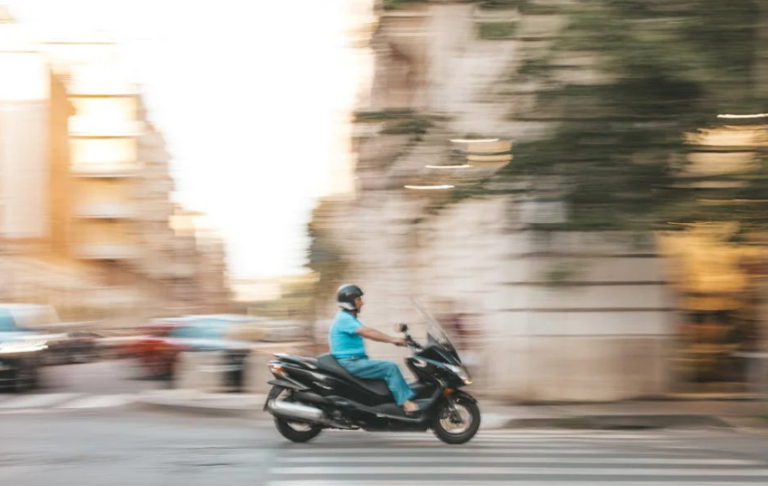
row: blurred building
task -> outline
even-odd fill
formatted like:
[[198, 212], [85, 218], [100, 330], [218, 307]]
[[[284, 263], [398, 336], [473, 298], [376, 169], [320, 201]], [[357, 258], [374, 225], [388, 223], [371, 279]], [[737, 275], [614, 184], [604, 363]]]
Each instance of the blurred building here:
[[266, 279], [236, 279], [232, 282], [232, 286], [235, 301], [239, 303], [244, 303], [276, 300], [280, 298], [282, 294], [280, 282], [275, 279]]
[[[70, 173], [75, 180], [72, 205], [73, 255], [80, 259], [96, 261], [111, 265], [127, 263], [140, 257], [136, 226], [139, 215], [136, 193], [141, 182], [139, 178], [143, 163], [139, 158], [138, 142], [145, 129], [145, 122], [139, 119], [139, 94], [137, 88], [120, 78], [118, 69], [106, 62], [102, 65], [94, 61], [83, 66], [56, 63], [57, 74], [65, 78], [69, 99], [76, 111], [69, 121], [70, 149]], [[70, 50], [87, 53], [92, 48], [97, 51], [116, 47], [103, 44], [71, 44], [59, 43], [47, 45], [56, 61], [61, 56], [67, 59]]]
[[[61, 40], [40, 43], [28, 36], [4, 9], [0, 9], [0, 142], [0, 216], [0, 235], [3, 252], [14, 251], [13, 272], [5, 273], [6, 292], [0, 299], [45, 300], [60, 306], [103, 309], [105, 314], [130, 317], [135, 322], [149, 316], [174, 312], [227, 310], [229, 294], [223, 242], [208, 234], [199, 241], [194, 229], [186, 231], [173, 227], [171, 219], [182, 211], [172, 203], [174, 183], [169, 171], [170, 156], [161, 133], [149, 120], [140, 90], [121, 69], [115, 44], [107, 39]], [[43, 287], [68, 289], [30, 292], [28, 282], [47, 282]]]
[[[766, 349], [765, 309], [766, 235], [742, 236], [734, 225], [692, 225], [687, 230], [664, 235], [538, 230], [534, 223], [564, 223], [569, 214], [557, 191], [559, 181], [536, 180], [545, 190], [534, 195], [524, 194], [525, 182], [492, 180], [495, 169], [510, 161], [515, 150], [509, 142], [539, 140], [572, 115], [584, 120], [603, 115], [567, 108], [543, 93], [557, 84], [592, 87], [606, 81], [592, 52], [563, 54], [551, 49], [568, 23], [560, 2], [539, 0], [525, 8], [485, 8], [481, 2], [404, 2], [378, 10], [368, 53], [374, 60], [374, 78], [354, 117], [356, 200], [328, 199], [321, 202], [312, 222], [314, 269], [331, 276], [334, 283], [357, 282], [367, 291], [363, 319], [367, 324], [388, 332], [396, 321], [414, 321], [415, 335], [423, 338], [424, 322], [411, 310], [410, 297], [419, 297], [447, 326], [462, 327], [455, 335], [474, 354], [469, 370], [477, 375], [474, 390], [509, 399], [553, 401], [605, 401], [681, 393], [729, 393], [745, 391], [745, 353]], [[758, 162], [768, 143], [765, 114], [744, 117], [721, 116], [722, 126], [692, 133], [689, 142], [696, 145], [679, 183], [690, 187], [727, 190], [742, 187], [730, 177]], [[552, 55], [545, 79], [521, 75], [545, 55]], [[331, 284], [317, 316], [329, 318], [336, 312]], [[387, 345], [372, 345], [371, 354], [399, 359], [404, 353]], [[734, 202], [724, 198], [701, 202], [726, 208]]]
[[163, 301], [175, 299], [171, 282], [178, 278], [191, 278], [196, 270], [191, 267], [180, 269], [173, 257], [175, 252], [174, 241], [175, 235], [170, 226], [170, 218], [173, 212], [171, 200], [174, 184], [168, 165], [171, 159], [162, 134], [147, 118], [143, 104], [140, 104], [140, 118], [146, 121], [146, 129], [138, 139], [138, 157], [143, 163], [135, 182], [133, 193], [133, 202], [136, 206], [136, 217], [133, 221], [137, 239], [141, 252], [138, 258], [131, 262], [131, 267], [139, 274], [145, 276], [148, 281], [160, 283], [157, 287], [156, 297]]
[[73, 191], [69, 168], [69, 145], [68, 118], [75, 112], [61, 80], [53, 73], [46, 57], [30, 34], [4, 8], [0, 7], [0, 132], [0, 266], [0, 301], [50, 301], [68, 309], [82, 308], [82, 296], [100, 287], [99, 276], [89, 268], [63, 256], [70, 243], [70, 195]]
[[55, 73], [65, 86], [67, 98], [74, 110], [69, 120], [69, 158], [68, 189], [62, 196], [69, 208], [67, 221], [68, 243], [63, 249], [66, 256], [82, 261], [99, 273], [102, 287], [87, 297], [91, 305], [126, 310], [137, 307], [144, 301], [137, 277], [130, 272], [130, 265], [141, 255], [134, 224], [139, 215], [135, 195], [141, 162], [138, 157], [138, 139], [144, 131], [144, 124], [138, 117], [139, 90], [120, 75], [114, 45], [107, 42], [85, 42], [57, 41], [40, 45], [48, 57]]
[[[200, 311], [204, 309], [227, 310], [232, 299], [228, 277], [225, 244], [221, 238], [204, 225], [202, 213], [184, 209], [181, 205], [175, 204], [170, 226], [174, 232], [172, 259], [180, 272], [173, 275], [173, 287], [177, 301], [185, 303], [190, 311]], [[191, 268], [193, 273], [188, 273]]]
[[[634, 241], [619, 234], [534, 231], [532, 223], [560, 221], [566, 214], [557, 203], [516, 194], [515, 186], [495, 188], [489, 183], [472, 198], [461, 197], [512, 160], [511, 140], [526, 140], [556, 125], [557, 121], [532, 112], [529, 100], [540, 86], [517, 86], [512, 77], [529, 51], [551, 41], [564, 20], [557, 15], [522, 14], [518, 9], [484, 9], [476, 3], [402, 3], [397, 10], [380, 10], [370, 45], [374, 61], [374, 75], [367, 103], [355, 114], [356, 200], [324, 200], [312, 224], [328, 269], [347, 268], [337, 283], [349, 281], [361, 284], [367, 295], [363, 321], [388, 333], [396, 322], [412, 322], [416, 337], [424, 339], [425, 324], [408, 301], [415, 296], [448, 324], [461, 321], [461, 333], [474, 352], [470, 367], [477, 391], [507, 399], [558, 401], [603, 401], [664, 394], [673, 380], [667, 356], [676, 331], [673, 293], [664, 278], [659, 257], [648, 240]], [[385, 345], [372, 345], [370, 353], [399, 360], [406, 352]], [[587, 67], [570, 67], [564, 75], [590, 82], [596, 78]], [[331, 292], [318, 317], [334, 315]], [[517, 35], [487, 35], [510, 31]]]
[[197, 277], [200, 295], [202, 300], [208, 308], [212, 308], [222, 312], [229, 310], [229, 304], [233, 299], [233, 295], [229, 285], [226, 249], [225, 243], [221, 237], [215, 233], [203, 231], [197, 235], [197, 245], [199, 256], [199, 269]]
[[49, 223], [51, 219], [48, 181], [50, 172], [49, 163], [48, 141], [51, 137], [50, 112], [52, 103], [50, 70], [43, 55], [33, 48], [31, 40], [22, 27], [15, 23], [6, 10], [0, 9], [0, 95], [0, 237], [6, 245], [26, 245], [45, 242], [50, 236]]
[[[81, 239], [73, 244], [73, 255], [78, 258], [98, 262], [105, 270], [118, 295], [137, 295], [157, 313], [172, 308], [177, 312], [218, 311], [228, 303], [228, 286], [222, 244], [218, 248], [221, 252], [212, 251], [209, 240], [199, 245], [195, 224], [191, 222], [181, 228], [172, 219], [196, 216], [184, 211], [172, 202], [174, 186], [169, 167], [171, 159], [163, 135], [150, 121], [139, 90], [122, 75], [115, 50], [117, 46], [108, 41], [78, 42], [58, 42], [46, 44], [59, 75], [68, 81], [69, 97], [75, 107], [76, 114], [70, 121], [72, 175], [77, 178], [76, 227]], [[207, 264], [212, 258], [221, 264]]]

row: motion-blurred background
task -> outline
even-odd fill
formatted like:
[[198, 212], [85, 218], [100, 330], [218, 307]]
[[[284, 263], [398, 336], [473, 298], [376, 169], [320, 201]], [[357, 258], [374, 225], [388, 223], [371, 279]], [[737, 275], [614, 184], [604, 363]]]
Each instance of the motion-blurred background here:
[[[263, 392], [264, 360], [275, 350], [314, 354], [325, 351], [327, 326], [335, 311], [334, 292], [341, 283], [354, 282], [366, 291], [364, 323], [388, 331], [398, 321], [424, 332], [408, 299], [420, 298], [452, 334], [475, 377], [478, 395], [526, 401], [603, 401], [662, 396], [756, 397], [762, 391], [766, 353], [766, 150], [768, 134], [768, 5], [761, 1], [639, 0], [316, 1], [195, 3], [104, 0], [7, 0], [0, 10], [0, 309], [8, 385], [21, 389], [37, 386], [41, 366], [111, 357], [126, 357], [146, 376], [170, 378], [169, 387]], [[397, 359], [405, 351], [373, 345], [371, 355]], [[219, 373], [198, 371], [224, 359]]]

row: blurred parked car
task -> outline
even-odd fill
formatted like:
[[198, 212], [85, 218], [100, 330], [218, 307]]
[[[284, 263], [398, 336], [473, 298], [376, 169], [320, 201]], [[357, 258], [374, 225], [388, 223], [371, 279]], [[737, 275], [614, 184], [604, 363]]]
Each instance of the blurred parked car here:
[[46, 364], [78, 364], [87, 363], [95, 360], [100, 357], [101, 350], [100, 343], [101, 335], [92, 331], [72, 331], [63, 334], [56, 339], [48, 343], [48, 348], [46, 358]]
[[28, 326], [46, 324], [51, 318], [49, 306], [41, 306], [13, 304], [15, 305], [0, 305], [0, 387], [11, 387], [18, 391], [22, 391], [35, 388], [39, 385], [40, 369], [44, 361], [45, 353], [48, 347], [48, 342], [54, 341], [57, 337]]
[[141, 367], [146, 375], [159, 377], [170, 375], [170, 365], [167, 354], [165, 339], [173, 329], [184, 322], [184, 318], [159, 318], [141, 326], [137, 329], [138, 337], [126, 343], [128, 349], [130, 354], [137, 359]]
[[266, 334], [262, 328], [260, 321], [246, 316], [228, 315], [202, 316], [198, 315], [167, 319], [158, 319], [143, 327], [142, 332], [147, 335], [137, 342], [134, 349], [141, 367], [148, 376], [169, 378], [173, 376], [174, 367], [181, 352], [208, 352], [219, 351], [224, 353], [227, 364], [229, 381], [236, 386], [241, 383], [245, 358], [250, 354], [255, 342], [263, 340]]
[[100, 331], [96, 343], [98, 351], [98, 356], [102, 359], [118, 359], [135, 358], [137, 355], [137, 348], [139, 343], [146, 337], [138, 334], [134, 331], [125, 330], [121, 331], [113, 331]]
[[60, 320], [58, 314], [53, 306], [40, 304], [18, 304], [0, 303], [0, 308], [6, 311], [12, 316], [17, 327], [27, 329], [33, 331], [42, 331], [48, 329], [52, 326], [60, 324]]

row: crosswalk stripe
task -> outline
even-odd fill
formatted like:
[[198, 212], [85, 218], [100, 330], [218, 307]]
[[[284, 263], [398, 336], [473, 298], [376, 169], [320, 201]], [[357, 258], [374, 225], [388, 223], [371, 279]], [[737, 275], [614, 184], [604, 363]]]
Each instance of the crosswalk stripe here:
[[[692, 466], [701, 465], [762, 465], [761, 461], [733, 459], [707, 458], [636, 457], [632, 456], [607, 458], [596, 454], [597, 462], [590, 462], [584, 458], [564, 457], [529, 457], [507, 456], [472, 458], [466, 458], [465, 461], [472, 461], [473, 467], [485, 464], [513, 464], [517, 463], [532, 464], [595, 464], [628, 465], [688, 465]], [[462, 462], [461, 457], [446, 457], [442, 455], [406, 456], [353, 456], [345, 455], [345, 457], [334, 460], [324, 456], [282, 458], [279, 464], [304, 464], [321, 463], [329, 466], [336, 462], [343, 468], [345, 464], [356, 463], [390, 463], [394, 465], [408, 463], [451, 463]]]
[[506, 455], [530, 452], [558, 454], [581, 454], [590, 453], [601, 457], [611, 451], [607, 449], [592, 449], [588, 451], [582, 451], [571, 449], [531, 448], [511, 448], [507, 447], [495, 448], [486, 448], [476, 447], [472, 448], [443, 446], [437, 442], [420, 447], [407, 447], [395, 445], [385, 444], [380, 448], [364, 448], [351, 446], [347, 448], [318, 448], [313, 450], [305, 449], [291, 451], [291, 455], [296, 456], [303, 454], [310, 456], [336, 456], [340, 454], [379, 454], [383, 453], [399, 455], [410, 455], [422, 452], [433, 452], [437, 448], [441, 454], [498, 455]]
[[[656, 433], [640, 434], [612, 434], [609, 432], [595, 431], [595, 434], [586, 434], [582, 432], [571, 432], [567, 430], [534, 431], [510, 429], [500, 429], [496, 430], [488, 430], [480, 431], [475, 438], [490, 437], [500, 437], [512, 439], [550, 439], [554, 438], [561, 439], [581, 439], [598, 440], [602, 439], [613, 440], [642, 440], [647, 441], [663, 439], [668, 439], [671, 437], [669, 433], [661, 434]], [[396, 435], [400, 437], [427, 437], [432, 434], [427, 431], [423, 432], [398, 432]]]
[[[605, 437], [593, 437], [571, 436], [558, 437], [556, 436], [520, 436], [493, 434], [479, 434], [472, 440], [495, 440], [537, 442], [549, 442], [556, 440], [566, 442], [578, 442], [582, 441], [599, 442], [625, 442], [629, 441], [646, 442], [652, 442], [673, 440], [670, 438], [660, 438], [628, 439]], [[428, 431], [420, 435], [410, 435], [398, 434], [398, 437], [405, 439], [411, 439], [415, 440], [422, 439], [431, 435]]]
[[[444, 457], [446, 462], [454, 462], [471, 461], [475, 463], [489, 461], [529, 463], [533, 462], [550, 463], [599, 464], [605, 463], [602, 458], [615, 463], [631, 462], [634, 458], [638, 464], [647, 460], [649, 463], [655, 459], [661, 459], [658, 453], [634, 453], [630, 456], [605, 453], [567, 451], [569, 452], [555, 451], [551, 456], [538, 453], [490, 453], [476, 451], [460, 453], [439, 453], [439, 457]], [[429, 461], [429, 457], [435, 457], [435, 453], [421, 453], [416, 452], [408, 453], [389, 454], [381, 449], [376, 453], [352, 454], [351, 450], [338, 454], [320, 455], [293, 455], [281, 459], [281, 463], [330, 463], [339, 462], [338, 457], [342, 454], [345, 458], [344, 462], [368, 462], [364, 459], [376, 458], [386, 453], [395, 463]], [[700, 455], [694, 458], [689, 455], [676, 455], [672, 457], [666, 457], [671, 463], [676, 460], [682, 462], [687, 459], [692, 460], [702, 460], [704, 464], [713, 464], [713, 463]], [[759, 462], [755, 464], [764, 464]]]
[[87, 396], [83, 398], [60, 405], [56, 408], [75, 409], [105, 408], [121, 406], [131, 402], [129, 395], [95, 395], [93, 396]]
[[0, 402], [0, 410], [27, 408], [43, 408], [58, 405], [83, 395], [82, 393], [51, 393], [48, 394], [22, 395]]
[[[502, 455], [506, 456], [513, 455], [531, 454], [538, 455], [544, 454], [575, 455], [579, 456], [590, 455], [603, 457], [611, 454], [615, 450], [608, 448], [593, 448], [585, 449], [542, 447], [484, 447], [448, 446], [438, 443], [436, 438], [432, 443], [426, 444], [422, 447], [403, 446], [385, 443], [380, 448], [362, 447], [356, 447], [352, 444], [348, 447], [333, 447], [297, 448], [290, 451], [291, 456], [334, 456], [342, 454], [375, 454], [402, 455], [406, 456], [421, 453], [433, 453], [437, 450], [440, 455], [453, 454], [484, 455]], [[686, 450], [676, 450], [665, 452], [664, 456], [684, 456], [692, 452], [697, 452], [699, 449], [690, 449]], [[658, 455], [658, 452], [633, 452], [633, 455]]]
[[429, 433], [375, 435], [361, 444], [339, 434], [334, 436], [340, 440], [293, 446], [280, 452], [270, 471], [271, 479], [266, 486], [491, 486], [512, 485], [518, 486], [573, 486], [580, 484], [599, 486], [647, 486], [652, 483], [674, 486], [733, 486], [745, 484], [768, 484], [768, 464], [756, 458], [719, 453], [698, 447], [697, 434], [669, 432], [658, 434], [573, 433], [562, 431], [530, 433], [506, 430], [482, 432], [469, 443], [457, 446], [444, 445]]
[[[406, 482], [398, 482], [397, 486], [508, 486], [512, 485], [517, 486], [574, 486], [574, 482], [569, 479], [555, 479], [543, 481], [539, 480], [516, 480], [512, 483], [508, 480], [492, 480], [444, 481], [425, 481], [421, 480]], [[396, 484], [391, 481], [342, 480], [309, 480], [270, 481], [265, 486], [392, 486]], [[666, 483], [650, 483], [646, 481], [617, 481], [613, 479], [601, 480], [597, 478], [589, 481], [588, 485], [625, 486], [649, 486], [653, 484], [668, 486], [734, 486], [738, 484], [731, 481], [725, 482], [710, 482], [702, 483], [698, 481], [675, 481], [674, 484]]]
[[[594, 434], [586, 434], [582, 432], [573, 432], [556, 430], [544, 431], [520, 431], [512, 429], [501, 429], [499, 430], [488, 430], [479, 432], [476, 437], [503, 437], [513, 439], [549, 439], [553, 438], [564, 439], [615, 440], [619, 440], [623, 441], [630, 440], [650, 441], [662, 439], [663, 440], [671, 438], [669, 434], [656, 434], [652, 433], [644, 434], [614, 434], [598, 431]], [[407, 434], [410, 435], [418, 435], [416, 434]]]
[[[480, 444], [491, 445], [507, 444], [513, 446], [531, 446], [540, 447], [555, 444], [564, 444], [577, 446], [579, 445], [605, 447], [611, 447], [620, 444], [624, 444], [627, 442], [619, 441], [605, 441], [601, 440], [595, 441], [590, 441], [585, 439], [573, 440], [558, 440], [554, 439], [544, 440], [507, 440], [500, 438], [477, 438], [468, 443], [474, 445]], [[419, 443], [433, 438], [428, 437], [419, 439], [399, 438], [392, 438], [391, 441], [405, 444], [410, 443]], [[675, 443], [671, 440], [663, 441], [659, 440], [651, 443], [658, 445], [667, 444], [671, 445]], [[651, 442], [646, 442], [634, 441], [638, 445]]]
[[[523, 444], [576, 443], [602, 444], [609, 445], [616, 443], [625, 443], [629, 440], [635, 443], [652, 443], [656, 444], [666, 442], [672, 442], [676, 438], [648, 438], [642, 439], [628, 438], [592, 437], [580, 436], [576, 437], [568, 436], [563, 437], [553, 436], [544, 436], [531, 437], [507, 434], [486, 434], [478, 434], [469, 444], [484, 442]], [[418, 441], [430, 440], [435, 437], [431, 432], [427, 432], [417, 435], [398, 433], [393, 435], [386, 440], [401, 442]]]
[[691, 469], [675, 468], [666, 469], [638, 468], [605, 469], [601, 468], [557, 468], [535, 467], [485, 467], [477, 469], [470, 469], [466, 467], [449, 467], [429, 468], [408, 466], [370, 467], [359, 466], [347, 467], [310, 467], [293, 466], [275, 468], [271, 471], [273, 475], [288, 476], [324, 475], [333, 476], [366, 475], [409, 476], [464, 475], [542, 475], [578, 477], [579, 476], [682, 476], [701, 477], [716, 476], [768, 478], [768, 469], [704, 468]]

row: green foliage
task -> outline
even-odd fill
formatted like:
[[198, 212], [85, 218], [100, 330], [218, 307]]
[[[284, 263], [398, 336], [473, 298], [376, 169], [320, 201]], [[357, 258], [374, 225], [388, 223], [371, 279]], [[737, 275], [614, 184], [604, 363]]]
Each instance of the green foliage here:
[[561, 12], [563, 9], [558, 7], [546, 5], [542, 5], [534, 2], [528, 1], [524, 1], [520, 7], [520, 12], [526, 15], [553, 15]]
[[394, 10], [401, 9], [405, 4], [418, 3], [424, 3], [428, 0], [384, 0], [382, 7], [385, 10]]
[[355, 123], [378, 122], [384, 122], [385, 126], [381, 133], [394, 135], [409, 134], [413, 136], [411, 140], [416, 141], [421, 140], [421, 136], [427, 133], [428, 129], [434, 126], [435, 122], [441, 119], [440, 117], [419, 114], [409, 109], [390, 109], [373, 112], [357, 112], [353, 119]]
[[331, 222], [333, 217], [334, 203], [330, 201], [320, 201], [313, 212], [312, 218], [307, 227], [310, 242], [308, 250], [308, 267], [319, 276], [315, 289], [315, 298], [322, 300], [330, 297], [343, 280], [349, 269], [349, 262], [343, 251], [334, 240], [328, 226]]
[[527, 3], [526, 0], [481, 0], [479, 3], [480, 7], [486, 9], [517, 9]]
[[685, 83], [694, 83], [703, 88], [717, 88], [723, 91], [707, 93], [714, 97], [739, 98], [732, 90], [750, 85], [755, 41], [755, 9], [752, 1], [738, 0], [730, 2], [714, 3], [703, 0], [672, 0], [663, 3], [640, 0], [589, 0], [569, 13], [570, 23], [559, 43], [559, 49], [580, 52], [590, 51], [598, 53], [605, 61], [606, 69], [626, 79], [642, 79], [652, 77], [660, 77]]
[[490, 138], [484, 135], [472, 132], [468, 132], [455, 138], [469, 140], [477, 139]]
[[528, 58], [523, 60], [517, 71], [514, 75], [513, 79], [518, 77], [539, 76], [543, 76], [550, 68], [551, 59], [545, 58]]
[[[523, 115], [560, 122], [546, 140], [515, 144], [515, 161], [503, 170], [504, 178], [554, 176], [563, 181], [561, 192], [569, 204], [572, 220], [567, 225], [574, 228], [638, 230], [661, 227], [668, 221], [735, 219], [756, 226], [768, 224], [764, 205], [755, 202], [733, 205], [702, 204], [700, 199], [756, 199], [768, 189], [768, 166], [763, 160], [741, 174], [708, 177], [713, 180], [739, 182], [743, 187], [724, 189], [705, 189], [682, 185], [679, 176], [686, 166], [681, 162], [694, 147], [687, 145], [684, 134], [720, 124], [716, 114], [726, 112], [768, 112], [768, 101], [753, 97], [757, 13], [754, 2], [743, 0], [714, 3], [703, 0], [584, 0], [567, 10], [568, 25], [551, 51], [541, 58], [526, 60], [517, 75], [545, 79], [549, 90], [541, 93], [535, 113]], [[590, 86], [553, 82], [555, 58], [570, 59], [588, 57], [598, 60], [598, 68], [604, 75], [604, 84]]]
[[521, 12], [528, 15], [547, 14], [557, 13], [560, 10], [556, 7], [541, 4], [537, 2], [529, 0], [480, 0], [478, 3], [481, 8], [486, 9], [498, 10], [517, 9]]
[[517, 29], [517, 22], [483, 22], [478, 24], [478, 34], [481, 39], [490, 40], [498, 40], [509, 39], [513, 37]]
[[552, 265], [545, 273], [544, 277], [545, 281], [549, 286], [556, 287], [561, 287], [568, 286], [574, 282], [584, 271], [586, 266], [583, 262], [561, 262]]
[[[538, 14], [548, 14], [558, 12], [557, 8], [539, 4], [530, 0], [455, 0], [454, 3], [477, 3], [482, 9], [497, 10], [503, 10], [518, 9], [522, 12], [533, 15]], [[409, 4], [420, 3], [428, 3], [430, 0], [384, 0], [382, 7], [385, 11], [398, 10]]]
[[430, 118], [422, 116], [414, 116], [407, 119], [398, 121], [386, 127], [382, 132], [385, 134], [410, 134], [419, 136], [427, 133], [428, 129], [434, 125]]
[[353, 120], [355, 123], [388, 121], [393, 120], [400, 120], [404, 118], [408, 118], [414, 116], [414, 111], [410, 109], [404, 108], [402, 109], [390, 109], [378, 111], [361, 111], [354, 114]]
[[246, 306], [246, 312], [261, 317], [280, 319], [298, 319], [312, 321], [315, 313], [315, 285], [312, 279], [297, 279], [288, 279], [280, 284], [281, 290], [281, 294], [280, 298], [273, 300], [255, 302], [251, 303]]

